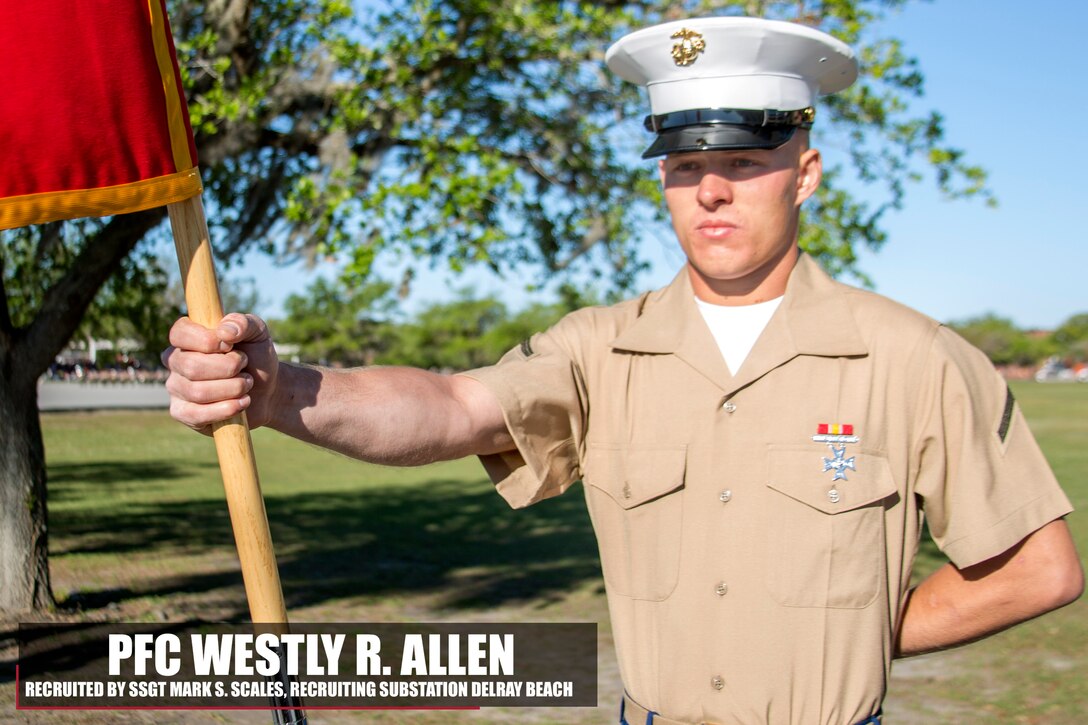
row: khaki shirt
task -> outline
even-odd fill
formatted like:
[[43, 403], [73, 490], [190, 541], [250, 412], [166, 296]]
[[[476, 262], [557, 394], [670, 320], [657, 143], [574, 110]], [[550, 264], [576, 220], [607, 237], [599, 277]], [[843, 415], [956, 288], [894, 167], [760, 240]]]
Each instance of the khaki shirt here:
[[[736, 376], [731, 376], [695, 304], [686, 269], [668, 287], [611, 307], [579, 310], [507, 354], [497, 365], [467, 373], [495, 392], [518, 451], [482, 459], [500, 494], [516, 508], [562, 493], [581, 479], [598, 542], [623, 683], [635, 701], [669, 718], [695, 722], [847, 725], [876, 712], [886, 691], [896, 629], [925, 512], [934, 540], [958, 567], [970, 566], [1001, 553], [1038, 528], [1071, 510], [1005, 384], [982, 354], [944, 326], [883, 297], [834, 282], [804, 254], [790, 276], [783, 301]], [[813, 440], [823, 425], [850, 425], [857, 442]]]

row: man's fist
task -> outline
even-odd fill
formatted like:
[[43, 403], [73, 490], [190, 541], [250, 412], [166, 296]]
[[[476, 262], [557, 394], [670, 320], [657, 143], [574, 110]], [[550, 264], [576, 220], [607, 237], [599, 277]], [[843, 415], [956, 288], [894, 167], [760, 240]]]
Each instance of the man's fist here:
[[210, 433], [212, 423], [225, 420], [245, 410], [252, 429], [266, 424], [271, 416], [278, 369], [278, 359], [264, 321], [255, 315], [232, 313], [225, 316], [214, 330], [198, 325], [186, 317], [178, 319], [171, 328], [169, 338], [170, 346], [162, 354], [163, 364], [171, 371], [165, 386], [171, 397], [170, 414], [177, 420], [198, 431]]

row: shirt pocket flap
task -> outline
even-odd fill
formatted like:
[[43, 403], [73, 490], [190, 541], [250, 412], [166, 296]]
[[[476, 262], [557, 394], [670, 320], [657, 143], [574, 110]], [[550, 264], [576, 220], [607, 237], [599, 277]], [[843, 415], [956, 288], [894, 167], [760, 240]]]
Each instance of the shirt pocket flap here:
[[[822, 455], [816, 448], [798, 449], [777, 448], [772, 446], [769, 452], [769, 472], [768, 487], [800, 502], [827, 514], [837, 514], [869, 505], [894, 495], [897, 490], [887, 459], [882, 456], [858, 452], [846, 452], [840, 457], [826, 448]], [[834, 480], [836, 470], [841, 471], [846, 477]], [[837, 459], [841, 461], [837, 470], [834, 466]]]
[[605, 493], [624, 509], [632, 509], [678, 490], [684, 486], [686, 463], [686, 446], [656, 447], [627, 446], [614, 448], [590, 448], [587, 454], [585, 483], [591, 485]]

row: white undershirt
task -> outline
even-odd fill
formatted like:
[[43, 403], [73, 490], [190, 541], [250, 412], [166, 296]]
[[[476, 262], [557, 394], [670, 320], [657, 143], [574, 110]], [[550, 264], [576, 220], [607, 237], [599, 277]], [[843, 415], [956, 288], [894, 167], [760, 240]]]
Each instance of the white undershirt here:
[[698, 308], [711, 331], [719, 347], [731, 374], [736, 374], [781, 302], [782, 296], [769, 301], [755, 304], [738, 306], [727, 306], [711, 304], [696, 298]]

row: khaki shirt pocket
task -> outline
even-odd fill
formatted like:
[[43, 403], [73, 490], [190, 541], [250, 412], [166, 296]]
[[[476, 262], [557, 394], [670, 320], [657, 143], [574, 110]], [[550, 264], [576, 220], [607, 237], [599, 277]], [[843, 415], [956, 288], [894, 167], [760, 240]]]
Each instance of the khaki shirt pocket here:
[[768, 487], [766, 580], [771, 596], [782, 605], [805, 607], [863, 608], [871, 604], [887, 581], [885, 510], [897, 502], [897, 490], [887, 459], [879, 455], [848, 451], [845, 457], [854, 459], [854, 470], [846, 470], [846, 480], [833, 481], [833, 471], [822, 471], [821, 456], [831, 457], [831, 453], [814, 447], [770, 446], [768, 453]]
[[682, 490], [684, 486], [686, 463], [686, 447], [650, 447], [626, 445], [589, 445], [584, 468], [584, 480], [587, 503], [598, 541], [604, 577], [611, 593], [632, 598], [660, 601], [666, 599], [676, 587], [679, 571], [682, 518]]

